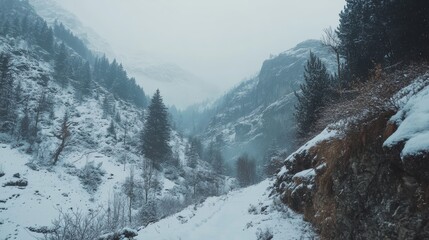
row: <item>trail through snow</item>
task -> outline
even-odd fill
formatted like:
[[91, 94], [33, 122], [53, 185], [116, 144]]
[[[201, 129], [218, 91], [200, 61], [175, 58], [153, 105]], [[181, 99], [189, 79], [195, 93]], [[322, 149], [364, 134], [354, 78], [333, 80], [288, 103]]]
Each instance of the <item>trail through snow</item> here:
[[314, 234], [309, 225], [303, 221], [302, 217], [288, 209], [281, 211], [276, 210], [273, 204], [273, 199], [269, 197], [267, 189], [272, 183], [270, 180], [266, 180], [257, 185], [234, 191], [224, 196], [208, 198], [206, 201], [198, 205], [188, 207], [185, 210], [151, 225], [139, 231], [138, 240], [150, 239], [167, 240], [219, 240], [223, 239], [234, 240], [246, 240], [257, 239], [257, 232], [268, 229], [272, 232], [274, 236], [273, 240], [277, 240], [311, 238]]

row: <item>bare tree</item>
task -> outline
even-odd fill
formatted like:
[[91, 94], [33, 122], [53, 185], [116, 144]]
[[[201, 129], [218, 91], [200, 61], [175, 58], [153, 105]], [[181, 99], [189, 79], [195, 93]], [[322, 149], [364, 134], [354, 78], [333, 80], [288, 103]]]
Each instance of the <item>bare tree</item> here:
[[123, 186], [123, 191], [128, 198], [129, 202], [128, 211], [128, 216], [130, 227], [132, 223], [132, 208], [133, 204], [137, 197], [137, 194], [136, 194], [141, 187], [141, 183], [135, 179], [134, 170], [133, 166], [131, 165], [130, 169], [130, 173], [129, 177], [127, 177]]
[[337, 71], [338, 79], [341, 79], [341, 75], [340, 56], [340, 44], [341, 42], [339, 38], [337, 33], [331, 27], [323, 29], [324, 33], [321, 40], [323, 45], [329, 47], [332, 52], [336, 54], [337, 66]]
[[57, 133], [53, 133], [55, 137], [60, 140], [60, 143], [55, 152], [52, 158], [53, 160], [53, 164], [55, 165], [58, 161], [60, 155], [63, 151], [65, 147], [69, 144], [71, 136], [70, 127], [72, 123], [69, 120], [68, 112], [67, 111], [64, 115], [63, 121]]
[[149, 192], [155, 188], [156, 186], [155, 181], [156, 183], [155, 169], [154, 164], [152, 160], [148, 158], [144, 158], [143, 160], [142, 171], [143, 187], [145, 198], [145, 203], [149, 202], [148, 201]]
[[105, 228], [105, 215], [101, 209], [91, 210], [87, 213], [85, 213], [78, 209], [76, 210], [63, 211], [60, 209], [60, 214], [58, 219], [54, 220], [52, 229], [51, 229], [45, 233], [44, 239], [51, 240], [88, 240], [97, 239], [101, 234]]

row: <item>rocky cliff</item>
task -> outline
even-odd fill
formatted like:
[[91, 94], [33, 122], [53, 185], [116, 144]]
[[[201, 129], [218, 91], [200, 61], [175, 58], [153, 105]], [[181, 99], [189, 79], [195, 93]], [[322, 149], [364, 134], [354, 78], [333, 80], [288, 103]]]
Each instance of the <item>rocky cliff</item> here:
[[287, 158], [284, 166], [278, 174], [275, 186], [275, 191], [283, 201], [296, 211], [304, 214], [306, 220], [310, 221], [318, 230], [322, 239], [429, 239], [429, 233], [429, 154], [429, 144], [425, 137], [429, 129], [427, 118], [428, 107], [424, 106], [429, 99], [429, 79], [427, 74], [422, 74], [407, 87], [398, 92], [391, 100], [397, 108], [386, 108], [373, 114], [364, 114], [330, 126], [323, 132]]

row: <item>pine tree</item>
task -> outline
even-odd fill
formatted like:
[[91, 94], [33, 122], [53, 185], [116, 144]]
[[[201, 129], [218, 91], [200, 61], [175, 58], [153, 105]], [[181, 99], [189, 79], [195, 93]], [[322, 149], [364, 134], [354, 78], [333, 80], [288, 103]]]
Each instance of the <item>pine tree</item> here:
[[408, 1], [410, 0], [393, 0], [389, 1], [371, 0], [348, 0], [344, 9], [340, 14], [340, 24], [338, 30], [338, 36], [341, 42], [340, 47], [341, 54], [345, 57], [349, 70], [354, 77], [364, 79], [377, 64], [390, 65], [399, 62], [414, 60], [426, 60], [429, 56], [429, 47], [427, 43], [429, 40], [429, 22], [427, 19], [427, 12], [429, 12], [429, 2], [422, 0]]
[[196, 146], [192, 142], [187, 146], [186, 151], [187, 164], [190, 168], [194, 168], [198, 165], [197, 164], [199, 157]]
[[210, 142], [210, 143], [207, 149], [205, 156], [206, 161], [211, 164], [211, 165], [216, 173], [221, 174], [225, 173], [224, 172], [224, 160], [221, 152], [217, 145], [213, 142]]
[[240, 184], [240, 186], [245, 187], [255, 183], [257, 179], [256, 168], [255, 160], [251, 159], [247, 154], [242, 154], [237, 160], [236, 164], [237, 178]]
[[107, 129], [108, 134], [114, 138], [115, 140], [116, 138], [116, 134], [115, 125], [113, 119], [112, 119], [108, 128]]
[[83, 96], [91, 96], [92, 84], [91, 72], [89, 62], [86, 62], [81, 69], [80, 74], [80, 92], [81, 92]]
[[0, 125], [0, 131], [9, 131], [13, 130], [13, 126], [15, 121], [15, 103], [13, 94], [14, 90], [14, 79], [11, 70], [11, 57], [5, 54], [1, 54], [0, 57]]
[[305, 67], [304, 76], [305, 82], [301, 86], [301, 93], [294, 93], [299, 101], [295, 107], [295, 116], [298, 127], [298, 134], [302, 137], [307, 135], [312, 129], [320, 113], [321, 109], [329, 99], [330, 76], [328, 74], [325, 66], [317, 56], [310, 52], [310, 57]]
[[220, 151], [221, 150], [215, 150], [214, 153], [212, 163], [213, 168], [215, 172], [219, 174], [223, 174], [224, 172], [224, 160]]
[[170, 136], [171, 129], [168, 120], [168, 114], [167, 109], [164, 104], [159, 90], [157, 90], [153, 96], [151, 100], [151, 104], [148, 108], [148, 112], [145, 120], [145, 124], [142, 132], [141, 141], [141, 148], [143, 155], [147, 158], [151, 159], [156, 166], [163, 162], [167, 159], [171, 152], [171, 148], [169, 144]]
[[55, 64], [54, 68], [55, 72], [55, 76], [56, 80], [60, 83], [62, 87], [66, 87], [68, 83], [67, 63], [67, 52], [64, 43], [62, 43], [59, 47], [58, 53], [56, 55], [55, 60]]

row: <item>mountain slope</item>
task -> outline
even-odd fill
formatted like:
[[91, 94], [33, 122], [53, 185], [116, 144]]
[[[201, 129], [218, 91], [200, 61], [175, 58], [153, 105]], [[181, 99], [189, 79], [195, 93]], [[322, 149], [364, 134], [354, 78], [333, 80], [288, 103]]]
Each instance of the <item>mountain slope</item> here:
[[136, 78], [137, 83], [144, 87], [150, 92], [155, 92], [156, 89], [160, 89], [168, 105], [174, 105], [183, 108], [197, 101], [201, 101], [218, 93], [217, 90], [209, 83], [189, 72], [176, 63], [173, 63], [167, 59], [163, 59], [143, 51], [115, 51], [103, 37], [99, 36], [94, 30], [86, 26], [73, 14], [62, 7], [61, 4], [53, 0], [30, 0], [30, 3], [34, 6], [37, 13], [41, 16], [52, 26], [57, 21], [62, 23], [76, 35], [84, 41], [88, 48], [98, 55], [106, 54], [110, 59], [114, 58], [123, 63], [125, 68], [130, 75]]
[[179, 240], [177, 239], [197, 240], [204, 239], [209, 240], [224, 239], [245, 240], [257, 239], [257, 233], [269, 231], [273, 236], [273, 238], [263, 238], [277, 240], [312, 238], [314, 234], [308, 224], [304, 222], [300, 216], [286, 208], [280, 209], [274, 203], [275, 199], [269, 197], [269, 187], [273, 182], [269, 180], [265, 180], [257, 185], [234, 191], [224, 196], [208, 198], [205, 202], [191, 206], [180, 212], [156, 223], [151, 224], [139, 231], [137, 239]]
[[[234, 88], [202, 112], [198, 112], [198, 106], [183, 112], [182, 121], [188, 124], [182, 126], [189, 132], [195, 131], [206, 143], [219, 141], [223, 143], [225, 157], [230, 161], [236, 158], [239, 153], [247, 152], [260, 160], [265, 152], [271, 145], [281, 146], [289, 152], [293, 147], [293, 140], [295, 132], [295, 125], [293, 115], [296, 98], [293, 91], [299, 91], [299, 86], [303, 80], [304, 66], [311, 51], [321, 58], [331, 72], [336, 70], [335, 57], [328, 48], [322, 45], [320, 41], [314, 40], [307, 40], [293, 48], [265, 61], [258, 75], [253, 78], [243, 82]], [[207, 117], [194, 117], [202, 114]], [[192, 122], [197, 122], [190, 126]]]

